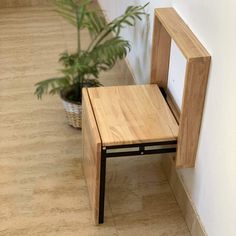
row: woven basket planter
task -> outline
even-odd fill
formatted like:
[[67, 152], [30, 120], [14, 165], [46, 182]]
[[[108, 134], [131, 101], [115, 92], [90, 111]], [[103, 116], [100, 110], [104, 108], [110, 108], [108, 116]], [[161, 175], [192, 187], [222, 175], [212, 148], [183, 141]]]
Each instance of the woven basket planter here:
[[71, 92], [70, 90], [61, 93], [61, 97], [65, 111], [68, 122], [72, 127], [81, 129], [82, 127], [82, 104], [80, 103], [74, 102], [67, 99], [68, 96], [67, 95]]

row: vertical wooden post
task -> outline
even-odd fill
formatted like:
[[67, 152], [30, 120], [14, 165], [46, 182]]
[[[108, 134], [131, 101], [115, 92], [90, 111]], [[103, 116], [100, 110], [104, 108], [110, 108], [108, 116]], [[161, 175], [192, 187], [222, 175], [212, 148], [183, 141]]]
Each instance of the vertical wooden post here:
[[151, 73], [151, 84], [158, 84], [158, 86], [167, 89], [168, 78], [169, 66], [170, 55], [171, 39], [170, 35], [167, 32], [157, 17], [154, 17], [154, 21], [153, 40], [152, 56]]
[[209, 70], [210, 62], [210, 56], [209, 58], [205, 58], [205, 60], [197, 58], [187, 63], [184, 92], [183, 97], [179, 128], [178, 143], [176, 162], [176, 167], [194, 167], [197, 152], [199, 136], [201, 124], [203, 110]]
[[95, 225], [99, 224], [99, 213], [100, 191], [100, 180], [101, 158], [101, 140], [91, 106], [89, 97], [87, 91], [87, 89], [83, 89], [83, 104], [82, 102], [83, 108], [83, 130], [82, 128], [83, 136], [82, 134], [83, 140], [83, 148], [82, 165], [85, 178], [88, 189], [90, 205], [91, 206], [92, 220]]

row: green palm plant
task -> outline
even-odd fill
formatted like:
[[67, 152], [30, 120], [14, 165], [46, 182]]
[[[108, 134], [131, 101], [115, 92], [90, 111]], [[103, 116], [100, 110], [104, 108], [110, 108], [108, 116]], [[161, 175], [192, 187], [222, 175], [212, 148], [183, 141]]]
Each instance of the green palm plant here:
[[[111, 69], [119, 59], [123, 59], [131, 49], [131, 46], [129, 42], [121, 37], [120, 34], [121, 29], [127, 26], [134, 26], [136, 21], [137, 20], [141, 20], [142, 15], [146, 14], [143, 9], [148, 5], [140, 6], [129, 6], [122, 15], [107, 23], [103, 15], [99, 11], [95, 10], [91, 7], [91, 0], [84, 0], [80, 1], [76, 0], [55, 0], [54, 2], [57, 12], [77, 28], [77, 52], [71, 54], [67, 52], [62, 53], [60, 56], [59, 62], [63, 65], [62, 76], [45, 80], [37, 83], [35, 93], [40, 100], [43, 94], [49, 94], [53, 95], [69, 89], [71, 92], [68, 98], [69, 100], [80, 103], [81, 102], [82, 90], [83, 87], [91, 87], [102, 86], [98, 79], [99, 73], [102, 71], [106, 71]], [[91, 38], [91, 42], [86, 49], [81, 48], [81, 30], [86, 29], [89, 31]], [[111, 33], [113, 33], [114, 37], [111, 37]]]

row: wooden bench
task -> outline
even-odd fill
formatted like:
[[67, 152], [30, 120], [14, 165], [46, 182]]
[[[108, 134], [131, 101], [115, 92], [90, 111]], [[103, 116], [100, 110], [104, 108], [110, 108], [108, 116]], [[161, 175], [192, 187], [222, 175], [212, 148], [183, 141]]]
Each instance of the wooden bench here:
[[[173, 8], [161, 8], [155, 10], [152, 62], [152, 67], [151, 84], [145, 85], [137, 85], [91, 88], [83, 89], [83, 168], [88, 188], [93, 220], [94, 224], [104, 223], [104, 209], [106, 166], [106, 158], [112, 157], [154, 154], [176, 152], [176, 157], [175, 159], [177, 167], [193, 167], [195, 162], [203, 108], [210, 63], [210, 56], [206, 50], [183, 21], [178, 15]], [[180, 49], [187, 60], [184, 92], [181, 112], [180, 113], [167, 88], [169, 65], [171, 40], [172, 38]]]

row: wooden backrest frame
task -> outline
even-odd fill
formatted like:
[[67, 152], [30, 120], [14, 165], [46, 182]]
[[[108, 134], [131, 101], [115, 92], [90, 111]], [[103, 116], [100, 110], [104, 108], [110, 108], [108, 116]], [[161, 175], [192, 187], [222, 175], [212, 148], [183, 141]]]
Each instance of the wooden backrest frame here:
[[[152, 57], [151, 78], [151, 83], [156, 84], [167, 92], [167, 101], [171, 109], [177, 118], [179, 125], [179, 130], [176, 161], [176, 167], [194, 167], [197, 151], [200, 130], [205, 97], [211, 58], [207, 51], [173, 8], [160, 8], [155, 10], [154, 24]], [[173, 101], [167, 87], [168, 83], [168, 78], [170, 55], [171, 41], [173, 39], [183, 54], [187, 61], [186, 65], [185, 80], [182, 104], [181, 113]]]

